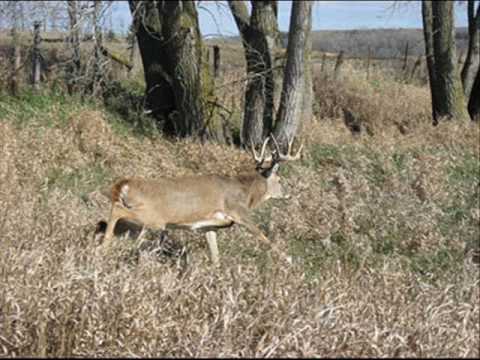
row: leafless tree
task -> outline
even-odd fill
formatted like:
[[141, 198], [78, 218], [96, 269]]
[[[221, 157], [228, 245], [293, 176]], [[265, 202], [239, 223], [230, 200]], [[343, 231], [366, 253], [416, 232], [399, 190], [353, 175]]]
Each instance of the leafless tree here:
[[9, 15], [10, 13], [12, 18], [11, 31], [12, 42], [11, 67], [10, 88], [10, 92], [13, 96], [17, 95], [19, 90], [18, 77], [18, 73], [20, 66], [21, 61], [20, 54], [20, 48], [18, 38], [19, 17], [18, 14], [18, 3], [14, 2], [9, 2], [7, 7]]
[[101, 85], [102, 79], [101, 62], [102, 58], [101, 53], [101, 48], [103, 40], [101, 24], [100, 23], [101, 15], [102, 1], [94, 1], [93, 8], [92, 18], [94, 33], [94, 53], [93, 76], [93, 85], [92, 89], [94, 95], [98, 92]]
[[311, 30], [312, 2], [308, 1], [296, 1], [292, 5], [287, 51], [287, 61], [284, 72], [284, 78], [280, 104], [275, 127], [275, 135], [283, 149], [287, 149], [288, 144], [292, 142], [297, 134], [298, 129], [302, 126], [302, 120], [304, 120], [304, 94], [306, 78], [306, 54], [309, 52], [308, 45], [309, 34]]
[[74, 92], [76, 84], [80, 75], [81, 64], [80, 53], [80, 34], [79, 9], [79, 2], [75, 0], [71, 1], [68, 1], [68, 13], [70, 22], [69, 37], [69, 42], [71, 54], [71, 59], [67, 73], [68, 74], [67, 81], [67, 88], [70, 95]]
[[480, 2], [478, 2], [476, 13], [475, 10], [475, 0], [469, 0], [467, 5], [468, 7], [468, 28], [469, 40], [466, 58], [462, 69], [461, 76], [464, 92], [466, 97], [469, 98], [470, 96], [475, 77], [478, 71], [480, 62]]
[[242, 132], [242, 139], [244, 146], [257, 145], [262, 144], [264, 138], [272, 131], [275, 105], [274, 101], [278, 79], [274, 68], [276, 51], [280, 46], [280, 36], [277, 21], [277, 1], [251, 1], [251, 11], [250, 15], [245, 1], [229, 1], [228, 3], [240, 33], [245, 53], [247, 68], [247, 84], [245, 97], [243, 127]]
[[136, 1], [130, 0], [129, 2], [143, 65], [146, 84], [146, 105], [154, 116], [165, 121], [166, 125], [164, 129], [169, 133], [184, 137], [205, 135], [204, 116], [204, 96], [202, 88], [202, 84], [207, 81], [208, 72], [202, 67], [202, 40], [200, 34], [196, 5], [194, 1]]
[[476, 121], [480, 121], [480, 69], [479, 69], [476, 76], [472, 89], [470, 97], [468, 106], [468, 110], [472, 120]]
[[431, 1], [423, 0], [422, 5], [423, 21], [427, 61], [432, 99], [432, 109], [434, 124], [436, 124], [442, 119], [463, 119], [468, 118], [467, 108], [461, 82], [460, 75], [457, 67], [455, 42], [454, 11], [453, 2], [445, 1]]

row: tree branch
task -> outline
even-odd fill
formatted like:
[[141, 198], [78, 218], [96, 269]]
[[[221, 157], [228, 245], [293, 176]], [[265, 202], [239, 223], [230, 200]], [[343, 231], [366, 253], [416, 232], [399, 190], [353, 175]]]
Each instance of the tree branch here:
[[229, 6], [233, 15], [235, 21], [239, 29], [239, 31], [243, 33], [249, 28], [250, 24], [250, 16], [249, 16], [247, 7], [244, 1], [235, 1], [229, 0], [228, 3]]

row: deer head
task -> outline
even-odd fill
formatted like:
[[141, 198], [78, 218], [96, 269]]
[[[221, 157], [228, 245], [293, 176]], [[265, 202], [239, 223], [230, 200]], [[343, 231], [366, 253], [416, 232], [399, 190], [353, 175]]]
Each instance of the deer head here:
[[[288, 149], [286, 153], [282, 153], [275, 137], [272, 134], [265, 139], [262, 145], [260, 155], [257, 154], [252, 143], [251, 145], [251, 149], [253, 157], [256, 163], [256, 169], [263, 177], [267, 179], [267, 186], [268, 192], [271, 198], [282, 198], [284, 197], [279, 177], [277, 173], [281, 162], [297, 160], [301, 157], [301, 151], [303, 147], [303, 142], [300, 146], [299, 149], [295, 155], [291, 155], [293, 140], [288, 143]], [[266, 154], [267, 146], [270, 140], [272, 138], [275, 148], [268, 157]]]

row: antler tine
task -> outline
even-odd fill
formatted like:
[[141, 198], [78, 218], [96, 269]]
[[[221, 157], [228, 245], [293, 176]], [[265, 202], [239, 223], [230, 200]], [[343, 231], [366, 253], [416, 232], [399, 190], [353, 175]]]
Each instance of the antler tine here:
[[253, 155], [255, 160], [258, 164], [262, 164], [265, 161], [270, 161], [271, 159], [271, 157], [269, 157], [265, 158], [265, 153], [267, 145], [270, 139], [268, 136], [264, 141], [262, 147], [261, 152], [259, 157], [256, 152], [252, 141], [250, 142]]
[[276, 153], [276, 157], [281, 157], [281, 153], [278, 142], [277, 141], [274, 135], [273, 134], [269, 135], [271, 136], [274, 142], [274, 143], [276, 150], [275, 155]]
[[288, 141], [288, 146], [287, 155], [291, 154], [291, 151], [293, 143], [293, 139], [290, 141]]
[[258, 157], [253, 144], [253, 141], [250, 140], [250, 145], [253, 156], [256, 162], [259, 162], [261, 159]]
[[[292, 156], [291, 154], [290, 156], [290, 150], [288, 156], [288, 160], [296, 160], [300, 159], [301, 155], [301, 151], [302, 151], [304, 145], [303, 142], [302, 142], [296, 154]], [[292, 143], [293, 145], [293, 140]]]
[[288, 149], [286, 154], [281, 153], [278, 142], [277, 141], [273, 135], [272, 135], [277, 151], [279, 161], [286, 161], [297, 160], [299, 159], [301, 155], [301, 151], [303, 148], [303, 141], [301, 144], [296, 154], [295, 155], [291, 155], [291, 151], [293, 143], [293, 139], [290, 141], [288, 141]]
[[261, 158], [265, 160], [269, 160], [268, 159], [264, 159], [264, 154], [266, 150], [267, 145], [270, 140], [270, 137], [267, 137], [264, 141], [263, 146], [262, 144], [261, 154]]

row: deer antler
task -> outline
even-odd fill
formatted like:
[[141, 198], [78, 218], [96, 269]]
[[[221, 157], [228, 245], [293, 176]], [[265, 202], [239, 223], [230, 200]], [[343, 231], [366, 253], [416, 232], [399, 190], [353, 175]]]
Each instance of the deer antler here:
[[261, 152], [259, 157], [256, 152], [252, 141], [249, 143], [251, 143], [251, 147], [252, 153], [257, 164], [257, 166], [260, 166], [265, 161], [270, 161], [272, 160], [272, 156], [269, 156], [265, 158], [265, 153], [267, 145], [270, 139], [270, 137], [267, 137], [264, 141], [262, 147]]
[[298, 160], [301, 156], [301, 152], [303, 148], [303, 141], [301, 144], [296, 154], [291, 156], [291, 152], [293, 143], [293, 138], [292, 140], [288, 142], [288, 149], [286, 153], [284, 155], [280, 150], [280, 148], [278, 143], [275, 137], [274, 137], [272, 133], [271, 136], [274, 142], [276, 149], [275, 153], [275, 157], [277, 162], [282, 161], [287, 161]]

